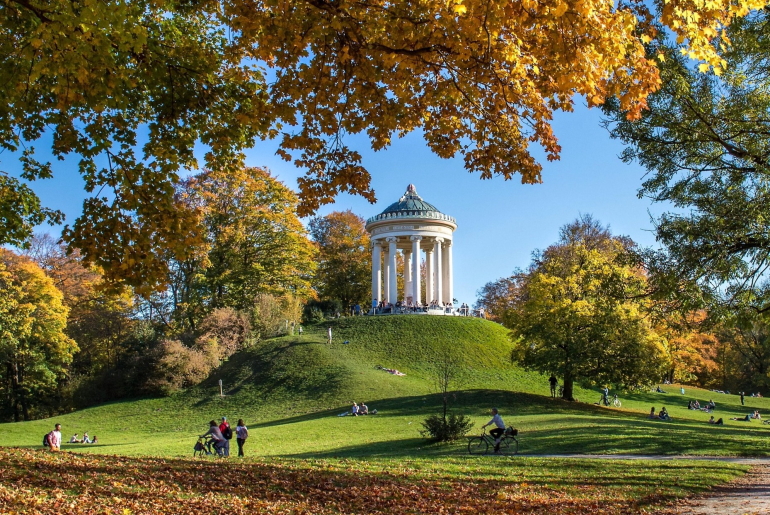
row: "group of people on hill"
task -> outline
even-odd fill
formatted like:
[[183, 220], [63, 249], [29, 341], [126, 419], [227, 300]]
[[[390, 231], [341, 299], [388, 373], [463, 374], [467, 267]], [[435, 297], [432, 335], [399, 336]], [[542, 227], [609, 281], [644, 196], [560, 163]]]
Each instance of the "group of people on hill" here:
[[702, 407], [697, 400], [693, 400], [688, 403], [688, 410], [697, 410], [709, 412], [713, 411], [716, 407], [715, 403], [710, 399], [708, 403], [703, 406]]
[[[208, 431], [199, 437], [202, 438], [209, 438], [213, 441], [213, 445], [217, 455], [221, 457], [229, 457], [230, 453], [230, 441], [233, 437], [233, 431], [227, 419], [224, 415], [220, 420], [220, 425], [214, 420], [210, 421]], [[244, 454], [243, 448], [248, 437], [248, 430], [244, 423], [243, 419], [239, 419], [235, 431], [236, 440], [238, 447], [238, 456], [243, 458]]]
[[662, 407], [661, 411], [656, 414], [655, 407], [651, 407], [650, 415], [648, 415], [648, 419], [669, 421], [672, 420], [666, 408], [667, 407]]
[[68, 443], [77, 443], [90, 444], [94, 444], [98, 443], [98, 439], [96, 435], [93, 436], [93, 438], [90, 438], [87, 432], [84, 432], [82, 438], [79, 437], [78, 433], [75, 433], [70, 439]]
[[[59, 451], [62, 443], [61, 424], [57, 423], [52, 431], [44, 435], [43, 440], [43, 446], [48, 448], [52, 451]], [[82, 439], [76, 432], [67, 443], [76, 444], [97, 444], [98, 440], [97, 436], [89, 437], [88, 433], [84, 431]]]

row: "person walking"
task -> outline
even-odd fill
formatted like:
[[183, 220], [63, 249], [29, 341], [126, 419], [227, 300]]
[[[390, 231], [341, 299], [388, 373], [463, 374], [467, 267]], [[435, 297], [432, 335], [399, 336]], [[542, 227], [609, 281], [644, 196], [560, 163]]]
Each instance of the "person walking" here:
[[327, 332], [327, 344], [331, 344], [332, 342], [332, 327], [328, 327]]
[[549, 377], [550, 389], [552, 398], [556, 398], [556, 390], [558, 382], [557, 378], [552, 374], [550, 378]]
[[740, 401], [742, 406], [745, 405], [744, 399], [745, 393], [746, 392], [740, 392]]
[[244, 457], [243, 447], [248, 437], [248, 430], [244, 423], [243, 419], [239, 419], [236, 428], [236, 436], [238, 448], [238, 457]]
[[303, 332], [303, 328], [300, 324], [298, 327], [298, 332], [299, 336], [302, 336]]
[[221, 417], [221, 422], [219, 426], [220, 431], [224, 439], [223, 451], [225, 457], [229, 457], [229, 442], [232, 438], [233, 435], [232, 430], [225, 416]]

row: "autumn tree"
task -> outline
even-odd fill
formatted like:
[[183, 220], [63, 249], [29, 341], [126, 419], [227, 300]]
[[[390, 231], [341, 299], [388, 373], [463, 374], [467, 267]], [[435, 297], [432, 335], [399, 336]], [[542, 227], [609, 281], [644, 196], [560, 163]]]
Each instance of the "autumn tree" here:
[[29, 260], [6, 250], [0, 250], [0, 364], [0, 385], [3, 401], [3, 415], [16, 421], [29, 420], [46, 396], [50, 396], [55, 390], [58, 382], [66, 373], [66, 368], [77, 348], [76, 343], [65, 334], [68, 310], [63, 303], [62, 294], [40, 268]]
[[325, 216], [311, 219], [309, 225], [309, 234], [318, 247], [318, 266], [313, 283], [320, 300], [338, 299], [344, 307], [358, 304], [369, 306], [371, 296], [371, 257], [370, 242], [364, 219], [349, 210], [342, 212], [333, 212]]
[[589, 217], [582, 218], [562, 228], [560, 241], [537, 256], [527, 273], [518, 276], [516, 286], [523, 294], [503, 316], [503, 322], [511, 331], [514, 341], [513, 359], [527, 368], [546, 373], [554, 373], [563, 378], [565, 399], [573, 400], [573, 382], [583, 380], [601, 384], [638, 385], [659, 379], [662, 371], [663, 352], [661, 339], [651, 328], [635, 298], [643, 293], [645, 288], [644, 276], [628, 259], [629, 240], [611, 236], [608, 230]]
[[[670, 0], [651, 13], [644, 2], [489, 2], [480, 0], [360, 2], [318, 0], [276, 3], [110, 0], [88, 3], [7, 0], [0, 5], [0, 92], [0, 146], [21, 160], [23, 180], [46, 179], [59, 172], [55, 165], [38, 159], [34, 144], [48, 141], [54, 158], [74, 157], [89, 193], [81, 216], [65, 229], [64, 237], [89, 262], [100, 266], [108, 282], [128, 282], [143, 293], [163, 290], [168, 273], [164, 251], [183, 262], [202, 239], [192, 211], [180, 208], [173, 200], [175, 180], [202, 165], [210, 169], [243, 168], [242, 150], [259, 138], [280, 138], [280, 154], [308, 172], [300, 181], [300, 214], [305, 215], [343, 191], [375, 198], [359, 153], [345, 143], [344, 135], [366, 133], [374, 150], [386, 148], [395, 137], [419, 130], [431, 150], [441, 157], [464, 156], [466, 168], [484, 178], [520, 176], [525, 183], [541, 182], [541, 165], [531, 156], [530, 144], [541, 146], [548, 160], [558, 159], [560, 148], [550, 124], [555, 110], [571, 111], [575, 95], [595, 106], [612, 97], [634, 118], [645, 106], [645, 99], [660, 83], [654, 61], [646, 57], [642, 43], [656, 36], [650, 20], [657, 18], [688, 44], [692, 57], [722, 70], [715, 48], [722, 27], [767, 2], [758, 0]], [[58, 222], [61, 214], [45, 209], [31, 188], [6, 172], [0, 174], [0, 243], [21, 243], [40, 220]], [[196, 144], [205, 149], [202, 164], [196, 158]]]

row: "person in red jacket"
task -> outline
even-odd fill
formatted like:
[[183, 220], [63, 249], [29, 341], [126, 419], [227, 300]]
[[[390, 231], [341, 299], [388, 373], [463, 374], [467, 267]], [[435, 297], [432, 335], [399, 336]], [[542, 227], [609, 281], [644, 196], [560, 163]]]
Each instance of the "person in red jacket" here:
[[225, 443], [223, 449], [223, 454], [225, 457], [229, 457], [229, 443], [232, 438], [232, 431], [226, 417], [224, 415], [221, 419], [221, 422], [219, 426], [220, 431], [225, 439]]

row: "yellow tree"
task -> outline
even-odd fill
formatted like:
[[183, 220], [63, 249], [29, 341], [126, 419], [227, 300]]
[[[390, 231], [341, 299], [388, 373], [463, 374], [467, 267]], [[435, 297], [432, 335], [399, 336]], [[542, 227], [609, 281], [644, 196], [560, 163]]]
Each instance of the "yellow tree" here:
[[[300, 181], [300, 215], [306, 215], [341, 191], [359, 194], [373, 201], [374, 193], [358, 152], [344, 143], [344, 135], [366, 133], [375, 151], [387, 147], [393, 138], [418, 130], [439, 157], [464, 156], [466, 168], [487, 178], [497, 175], [530, 183], [541, 182], [541, 165], [531, 156], [530, 144], [541, 146], [547, 159], [558, 159], [560, 148], [550, 124], [554, 110], [571, 110], [574, 96], [584, 97], [592, 107], [616, 96], [622, 109], [636, 117], [660, 82], [654, 60], [646, 59], [643, 44], [654, 36], [655, 17], [689, 44], [691, 56], [716, 69], [724, 65], [714, 50], [720, 31], [736, 17], [764, 6], [767, 0], [668, 0], [651, 14], [645, 2], [618, 3], [601, 0], [421, 0], [346, 0], [182, 2], [167, 0], [106, 0], [92, 3], [57, 0], [3, 0], [0, 4], [0, 148], [21, 152], [24, 179], [50, 178], [55, 170], [52, 164], [38, 161], [32, 143], [48, 135], [54, 157], [77, 156], [87, 190], [96, 194], [85, 202], [83, 215], [64, 232], [68, 242], [104, 269], [107, 280], [128, 281], [145, 292], [160, 288], [167, 272], [159, 247], [183, 260], [203, 235], [195, 232], [194, 214], [173, 204], [173, 185], [179, 174], [198, 168], [194, 146], [204, 144], [206, 167], [242, 166], [242, 151], [257, 138], [280, 138], [280, 153], [308, 171]], [[0, 230], [0, 243], [25, 241], [34, 222], [58, 220], [59, 214], [43, 210], [32, 190], [0, 171], [0, 218], [12, 221]]]
[[29, 420], [33, 409], [39, 406], [42, 400], [56, 389], [57, 382], [64, 374], [78, 346], [65, 333], [68, 310], [63, 303], [62, 293], [56, 289], [51, 279], [34, 262], [5, 250], [0, 250], [0, 332], [0, 386], [3, 395], [5, 416], [12, 416], [14, 420]]
[[589, 218], [584, 218], [563, 228], [561, 242], [548, 248], [533, 264], [529, 272], [515, 277], [520, 295], [503, 316], [503, 324], [510, 328], [514, 339], [513, 358], [524, 366], [545, 373], [552, 373], [563, 378], [565, 400], [573, 400], [573, 382], [583, 380], [601, 384], [615, 384], [621, 386], [635, 386], [660, 379], [664, 363], [663, 340], [651, 327], [636, 298], [644, 292], [645, 282], [643, 274], [626, 260], [628, 242], [620, 238], [611, 237], [608, 231]]

